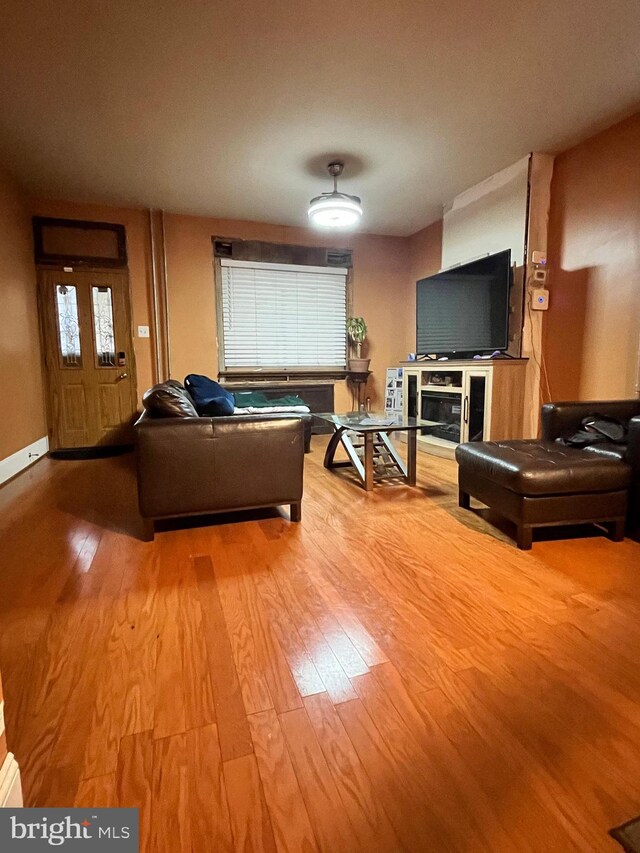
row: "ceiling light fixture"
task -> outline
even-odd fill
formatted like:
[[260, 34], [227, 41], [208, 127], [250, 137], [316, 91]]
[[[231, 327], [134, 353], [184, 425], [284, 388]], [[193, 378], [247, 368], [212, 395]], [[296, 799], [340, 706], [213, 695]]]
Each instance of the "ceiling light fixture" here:
[[338, 177], [342, 174], [345, 165], [339, 161], [334, 161], [328, 164], [327, 168], [334, 181], [334, 188], [332, 192], [321, 194], [310, 201], [308, 212], [308, 217], [312, 224], [322, 227], [333, 228], [345, 228], [356, 225], [359, 221], [363, 213], [361, 199], [357, 196], [345, 194], [338, 191], [337, 186]]

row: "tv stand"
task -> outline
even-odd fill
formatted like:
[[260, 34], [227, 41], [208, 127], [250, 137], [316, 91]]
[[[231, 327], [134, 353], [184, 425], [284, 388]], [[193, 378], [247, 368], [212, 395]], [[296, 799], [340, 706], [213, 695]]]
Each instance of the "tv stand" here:
[[457, 444], [468, 441], [513, 439], [524, 437], [524, 394], [527, 359], [497, 357], [493, 359], [450, 359], [443, 361], [403, 362], [403, 413], [405, 417], [416, 417], [420, 425], [417, 440], [418, 449], [437, 455], [453, 457]]

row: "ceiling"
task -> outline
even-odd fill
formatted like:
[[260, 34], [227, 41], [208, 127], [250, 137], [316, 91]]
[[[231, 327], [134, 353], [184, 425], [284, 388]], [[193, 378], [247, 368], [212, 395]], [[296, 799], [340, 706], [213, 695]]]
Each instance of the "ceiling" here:
[[30, 0], [3, 0], [0, 39], [0, 158], [34, 196], [160, 208], [177, 212], [303, 225], [309, 198], [332, 188], [323, 166], [338, 155], [347, 162], [340, 190], [362, 196], [365, 208], [363, 231], [409, 235], [440, 216], [443, 202], [533, 150], [557, 152], [637, 109], [640, 104], [640, 2], [634, 0], [324, 0]]

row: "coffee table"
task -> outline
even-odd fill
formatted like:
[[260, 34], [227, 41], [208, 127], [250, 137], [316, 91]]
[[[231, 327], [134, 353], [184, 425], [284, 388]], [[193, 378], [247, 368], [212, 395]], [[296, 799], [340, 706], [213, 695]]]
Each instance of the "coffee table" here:
[[[374, 482], [390, 478], [401, 478], [407, 485], [416, 486], [416, 468], [417, 430], [421, 427], [415, 418], [406, 418], [400, 415], [377, 412], [353, 412], [340, 414], [328, 413], [314, 413], [314, 416], [332, 424], [335, 429], [327, 447], [324, 460], [324, 466], [329, 469], [350, 466], [354, 468], [365, 490], [373, 490]], [[406, 466], [389, 438], [389, 434], [396, 431], [406, 431], [408, 435], [408, 449]], [[334, 458], [339, 445], [343, 445], [349, 460], [335, 462]]]

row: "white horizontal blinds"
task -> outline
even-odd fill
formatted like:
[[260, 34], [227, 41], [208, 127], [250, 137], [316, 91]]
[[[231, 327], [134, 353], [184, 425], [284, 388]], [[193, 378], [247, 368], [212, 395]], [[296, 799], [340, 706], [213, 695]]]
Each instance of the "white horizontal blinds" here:
[[238, 261], [221, 259], [224, 351], [225, 368], [344, 368], [346, 363], [346, 269]]

